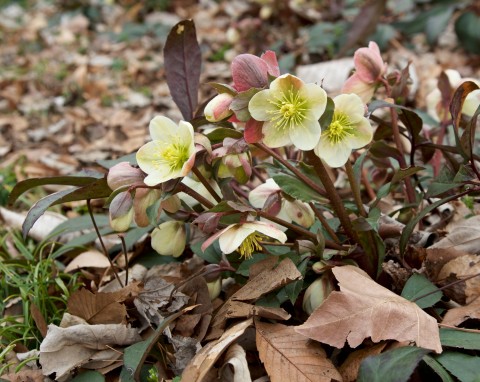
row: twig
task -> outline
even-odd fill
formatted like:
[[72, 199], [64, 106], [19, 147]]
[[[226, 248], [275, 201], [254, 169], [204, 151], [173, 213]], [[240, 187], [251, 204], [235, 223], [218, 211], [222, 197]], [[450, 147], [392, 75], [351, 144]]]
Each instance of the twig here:
[[125, 264], [126, 262], [125, 271], [126, 274], [125, 279], [125, 285], [128, 285], [128, 281], [129, 273], [128, 269], [129, 265], [129, 261], [128, 257], [126, 244], [125, 239], [123, 235], [118, 235], [119, 239], [120, 238], [122, 246], [122, 250], [124, 254], [125, 258]]
[[218, 195], [209, 182], [203, 175], [199, 169], [193, 165], [192, 170], [192, 171], [209, 192], [215, 200], [219, 203], [222, 201], [222, 198]]
[[330, 226], [323, 215], [321, 211], [317, 209], [313, 202], [309, 202], [309, 204], [313, 211], [316, 217], [318, 218], [322, 225], [330, 236], [336, 242], [340, 244], [341, 242], [336, 234]]

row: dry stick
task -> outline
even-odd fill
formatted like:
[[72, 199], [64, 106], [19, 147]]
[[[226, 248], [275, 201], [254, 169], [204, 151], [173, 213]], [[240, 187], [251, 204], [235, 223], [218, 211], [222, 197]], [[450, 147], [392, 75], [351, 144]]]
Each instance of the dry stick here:
[[122, 250], [124, 254], [126, 263], [125, 270], [126, 275], [125, 278], [125, 285], [128, 285], [128, 281], [129, 273], [128, 269], [129, 263], [128, 257], [126, 244], [125, 239], [123, 235], [118, 235], [119, 239], [120, 238], [122, 246]]
[[253, 144], [258, 148], [267, 153], [281, 163], [297, 176], [298, 180], [299, 179], [313, 190], [323, 196], [328, 196], [326, 191], [320, 187], [310, 179], [300, 172], [297, 168], [293, 166], [286, 160], [281, 156], [263, 144], [259, 143]]
[[361, 216], [366, 217], [368, 216], [365, 210], [361, 197], [360, 189], [356, 180], [353, 168], [349, 160], [346, 161], [345, 167], [349, 182], [352, 190], [353, 196], [359, 212]]
[[352, 226], [350, 219], [344, 207], [341, 199], [320, 158], [311, 150], [305, 153], [311, 164], [313, 164], [315, 171], [320, 179], [326, 191], [333, 208], [337, 215], [348, 237], [353, 241], [358, 243], [358, 237]]
[[124, 286], [118, 275], [116, 271], [115, 266], [110, 258], [107, 250], [105, 246], [101, 235], [99, 231], [98, 227], [94, 218], [92, 209], [91, 204], [91, 200], [87, 198], [87, 206], [90, 217], [94, 227], [96, 233], [101, 245], [103, 251], [109, 262], [116, 279], [121, 287], [123, 288]]
[[367, 172], [365, 168], [362, 168], [361, 175], [361, 180], [367, 192], [369, 197], [372, 201], [376, 199], [376, 194], [369, 182], [367, 176]]
[[316, 217], [318, 218], [322, 225], [330, 236], [336, 242], [340, 244], [341, 242], [336, 234], [330, 226], [323, 215], [321, 211], [316, 208], [313, 202], [309, 202], [309, 204], [313, 211]]
[[209, 192], [215, 200], [219, 203], [223, 200], [222, 199], [216, 192], [208, 181], [203, 175], [199, 169], [194, 166], [193, 168], [192, 166], [192, 171], [196, 176]]
[[192, 197], [207, 208], [209, 209], [214, 207], [214, 204], [204, 197], [189, 187], [182, 183], [178, 183], [176, 187], [176, 191], [179, 192], [184, 192], [188, 195]]

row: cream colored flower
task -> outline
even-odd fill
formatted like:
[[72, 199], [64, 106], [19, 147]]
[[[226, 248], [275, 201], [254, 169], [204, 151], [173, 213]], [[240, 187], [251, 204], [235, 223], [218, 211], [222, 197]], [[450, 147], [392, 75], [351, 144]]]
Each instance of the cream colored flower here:
[[318, 120], [326, 108], [327, 98], [326, 92], [319, 86], [315, 84], [306, 84], [299, 78], [289, 74], [285, 74], [272, 81], [269, 89], [263, 90], [254, 95], [250, 101], [248, 106], [251, 116], [256, 120], [265, 122], [262, 127], [263, 141], [267, 146], [274, 148], [292, 144], [302, 150], [309, 150], [313, 149], [321, 134], [321, 128]]
[[[288, 222], [294, 222], [307, 228], [311, 226], [315, 222], [314, 212], [308, 204], [298, 200], [281, 197], [281, 204], [279, 212], [275, 216]], [[248, 199], [251, 205], [256, 208], [263, 208], [267, 200], [273, 193], [280, 192], [281, 189], [273, 179], [269, 178], [262, 184], [250, 191]], [[271, 223], [281, 230], [286, 231], [286, 227]]]
[[286, 242], [287, 236], [281, 231], [270, 224], [258, 221], [251, 221], [249, 222], [239, 223], [227, 226], [226, 228], [218, 232], [205, 241], [201, 248], [202, 252], [218, 238], [221, 251], [226, 254], [238, 251], [242, 257], [248, 258], [252, 257], [253, 252], [260, 251], [261, 247], [260, 242], [272, 238], [284, 243]]
[[161, 255], [179, 257], [184, 252], [186, 244], [186, 234], [185, 223], [178, 221], [168, 221], [159, 225], [159, 227], [154, 229], [151, 234], [151, 244], [153, 249]]
[[373, 134], [373, 129], [368, 119], [364, 117], [365, 108], [361, 98], [355, 94], [341, 94], [333, 99], [335, 106], [333, 118], [328, 128], [323, 131], [320, 139], [314, 150], [317, 156], [324, 160], [330, 167], [339, 167], [344, 165], [348, 159], [353, 149], [357, 149], [366, 145], [372, 140]]
[[167, 117], [157, 116], [150, 123], [149, 128], [152, 141], [147, 143], [139, 149], [136, 155], [137, 162], [139, 166], [144, 172], [148, 174], [144, 181], [147, 185], [152, 186], [180, 177], [186, 176], [194, 164], [195, 156], [194, 133], [192, 125], [188, 122], [182, 121], [177, 125]]

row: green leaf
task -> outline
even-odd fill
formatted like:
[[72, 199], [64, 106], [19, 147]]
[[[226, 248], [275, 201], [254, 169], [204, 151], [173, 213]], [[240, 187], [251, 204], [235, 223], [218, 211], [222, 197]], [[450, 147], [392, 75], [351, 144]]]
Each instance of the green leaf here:
[[214, 264], [218, 264], [221, 260], [221, 251], [217, 240], [204, 251], [201, 250], [202, 242], [198, 242], [190, 246], [191, 250], [197, 255], [209, 263]]
[[188, 121], [192, 120], [198, 103], [198, 91], [201, 68], [201, 52], [197, 40], [195, 26], [193, 20], [183, 20], [176, 24], [171, 30], [167, 38], [164, 48], [164, 65], [167, 82], [172, 98], [180, 110], [184, 119]]
[[[92, 221], [89, 214], [81, 216], [75, 218], [71, 218], [56, 227], [55, 232], [66, 233], [79, 231], [93, 229]], [[94, 218], [98, 226], [100, 227], [109, 226], [109, 220], [108, 216], [101, 214], [94, 214]]]
[[480, 379], [480, 357], [465, 354], [456, 352], [447, 351], [435, 357], [437, 361], [462, 382], [478, 382]]
[[306, 273], [309, 257], [307, 257], [297, 265], [297, 268], [302, 275], [302, 279], [296, 281], [289, 284], [284, 287], [286, 293], [289, 299], [292, 304], [296, 304], [295, 303], [303, 287], [304, 282], [304, 278]]
[[396, 171], [392, 178], [391, 183], [393, 184], [399, 182], [404, 179], [413, 175], [422, 170], [424, 170], [424, 167], [417, 166], [414, 166]]
[[432, 283], [422, 275], [414, 273], [408, 280], [404, 287], [402, 291], [401, 296], [410, 301], [415, 300], [416, 298], [431, 292], [439, 291], [414, 302], [422, 309], [427, 308], [432, 306], [439, 301], [442, 297], [442, 292]]
[[27, 214], [26, 218], [22, 226], [22, 232], [25, 237], [38, 219], [48, 208], [54, 205], [74, 201], [101, 198], [108, 197], [112, 191], [108, 186], [106, 178], [102, 178], [82, 187], [74, 188], [60, 191], [45, 197], [40, 200], [33, 205]]
[[334, 100], [329, 97], [327, 97], [327, 103], [326, 108], [319, 120], [320, 126], [324, 129], [328, 127], [330, 125], [333, 118], [334, 113], [335, 105], [333, 101]]
[[88, 371], [82, 372], [72, 379], [70, 380], [73, 382], [103, 382], [105, 381], [105, 377], [100, 373], [96, 371], [90, 370]]
[[450, 6], [446, 6], [448, 7], [440, 8], [438, 12], [427, 19], [425, 27], [425, 31], [428, 43], [431, 45], [434, 45], [438, 39], [441, 33], [445, 31], [453, 13], [454, 7]]
[[428, 355], [425, 355], [422, 360], [441, 378], [442, 382], [455, 382], [454, 380], [445, 368], [432, 357]]
[[236, 273], [243, 276], [248, 277], [250, 268], [252, 265], [265, 259], [271, 256], [263, 253], [258, 253], [248, 259], [245, 259], [238, 267]]
[[271, 176], [274, 180], [282, 190], [284, 192], [290, 196], [296, 199], [307, 203], [312, 201], [316, 201], [325, 202], [326, 199], [297, 178], [295, 176], [283, 174], [280, 174]]
[[457, 35], [459, 43], [462, 45], [465, 50], [471, 53], [476, 54], [480, 54], [480, 17], [476, 14], [473, 8], [471, 11], [467, 11], [461, 14], [457, 19], [455, 23], [455, 31]]
[[453, 329], [444, 328], [440, 328], [440, 339], [442, 346], [459, 348], [471, 350], [480, 350], [480, 333], [472, 332], [467, 332], [459, 330]]
[[239, 120], [244, 122], [248, 121], [251, 117], [248, 107], [249, 102], [253, 96], [261, 90], [257, 88], [251, 88], [251, 89], [238, 93], [231, 103], [230, 106], [230, 110], [234, 111], [236, 116]]
[[236, 138], [238, 139], [243, 137], [243, 134], [239, 131], [229, 128], [217, 128], [210, 133], [205, 135], [209, 138], [210, 141], [215, 142], [219, 141], [217, 142], [223, 141], [223, 139], [228, 137], [231, 138]]
[[403, 347], [388, 351], [379, 355], [368, 357], [361, 362], [357, 382], [383, 382], [387, 381], [404, 382], [408, 381], [411, 375], [423, 356], [427, 354], [430, 350], [416, 347]]
[[9, 195], [8, 204], [13, 204], [18, 198], [21, 195], [32, 188], [44, 185], [60, 185], [83, 186], [92, 183], [98, 179], [98, 177], [94, 177], [89, 175], [90, 176], [58, 176], [54, 177], [34, 178], [28, 179], [17, 183]]

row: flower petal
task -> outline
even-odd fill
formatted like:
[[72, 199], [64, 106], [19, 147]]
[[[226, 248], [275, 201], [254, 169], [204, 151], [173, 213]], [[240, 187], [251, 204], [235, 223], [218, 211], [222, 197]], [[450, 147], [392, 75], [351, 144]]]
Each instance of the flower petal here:
[[315, 146], [319, 140], [321, 135], [321, 128], [318, 119], [314, 119], [310, 114], [303, 122], [302, 125], [298, 126], [289, 130], [289, 136], [291, 141], [298, 149], [303, 150], [312, 150]]
[[342, 88], [342, 93], [353, 93], [358, 95], [362, 100], [365, 103], [369, 102], [373, 96], [375, 90], [375, 86], [365, 82], [361, 80], [359, 76], [356, 73], [349, 77]]
[[264, 136], [263, 141], [267, 146], [273, 148], [282, 147], [292, 143], [288, 133], [283, 130], [278, 128], [275, 122], [265, 122], [262, 131]]
[[149, 128], [150, 135], [153, 140], [160, 140], [158, 141], [170, 140], [170, 136], [175, 133], [178, 129], [178, 125], [169, 118], [162, 116], [156, 116], [150, 121]]
[[324, 89], [318, 85], [313, 83], [309, 83], [304, 85], [300, 90], [301, 97], [307, 100], [309, 107], [312, 112], [314, 119], [318, 120], [324, 112], [327, 104], [327, 95]]
[[271, 112], [274, 112], [276, 110], [274, 105], [270, 101], [273, 96], [272, 90], [267, 89], [259, 92], [254, 95], [249, 102], [248, 109], [251, 115], [255, 120], [260, 121], [268, 121], [271, 117]]
[[268, 73], [276, 77], [280, 76], [280, 71], [279, 66], [276, 55], [274, 51], [268, 50], [259, 57], [266, 62], [268, 66]]
[[226, 231], [220, 236], [219, 241], [220, 248], [223, 253], [228, 254], [234, 252], [250, 234], [255, 232], [255, 229], [250, 228], [245, 226], [245, 224], [235, 224], [230, 230]]
[[329, 166], [335, 168], [340, 167], [344, 165], [348, 159], [352, 151], [350, 147], [343, 142], [340, 142], [336, 144], [331, 144], [327, 138], [321, 137], [319, 142], [314, 150], [317, 156], [324, 160]]
[[251, 205], [256, 208], [263, 208], [264, 205], [267, 199], [272, 193], [276, 192], [281, 189], [272, 178], [268, 178], [265, 183], [258, 186], [254, 189], [250, 191], [248, 198]]
[[248, 222], [243, 224], [243, 229], [248, 229], [259, 232], [267, 236], [277, 240], [284, 244], [287, 240], [287, 237], [285, 233], [281, 231], [272, 225], [264, 222], [258, 221]]
[[250, 144], [256, 143], [261, 141], [263, 137], [262, 130], [263, 125], [263, 121], [258, 121], [252, 118], [250, 118], [246, 123], [245, 125], [244, 134], [245, 141]]
[[368, 119], [363, 118], [355, 125], [355, 129], [351, 133], [354, 134], [346, 139], [346, 144], [353, 149], [357, 149], [365, 146], [370, 143], [373, 137], [373, 129]]
[[385, 67], [378, 45], [374, 42], [370, 42], [368, 48], [364, 47], [357, 50], [354, 55], [354, 62], [356, 70], [356, 74], [364, 81], [368, 83], [372, 83], [378, 80], [379, 77], [384, 73]]
[[347, 114], [352, 122], [364, 117], [365, 110], [365, 106], [361, 98], [356, 94], [340, 94], [333, 99], [335, 105], [335, 109], [344, 113]]
[[256, 88], [262, 88], [268, 84], [268, 73], [269, 67], [267, 62], [258, 57], [251, 54], [242, 54], [234, 58], [231, 65], [232, 78], [234, 83], [234, 88], [239, 92], [248, 90], [253, 87]]

